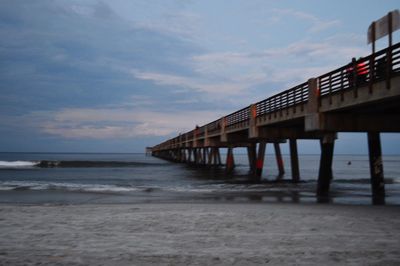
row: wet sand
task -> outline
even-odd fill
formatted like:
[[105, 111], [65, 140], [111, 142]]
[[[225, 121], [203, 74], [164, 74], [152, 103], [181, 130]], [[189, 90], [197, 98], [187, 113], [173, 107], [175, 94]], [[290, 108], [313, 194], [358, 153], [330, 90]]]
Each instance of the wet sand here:
[[45, 205], [26, 205], [0, 204], [0, 265], [295, 265], [400, 265], [400, 206], [358, 206], [319, 204], [263, 203], [199, 203], [151, 204], [117, 204]]

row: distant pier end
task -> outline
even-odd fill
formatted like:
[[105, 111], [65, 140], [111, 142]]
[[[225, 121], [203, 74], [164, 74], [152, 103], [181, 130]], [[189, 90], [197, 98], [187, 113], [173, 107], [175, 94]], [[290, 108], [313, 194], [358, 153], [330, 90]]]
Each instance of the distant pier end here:
[[146, 146], [145, 151], [146, 156], [151, 156], [153, 151], [153, 147], [147, 147]]

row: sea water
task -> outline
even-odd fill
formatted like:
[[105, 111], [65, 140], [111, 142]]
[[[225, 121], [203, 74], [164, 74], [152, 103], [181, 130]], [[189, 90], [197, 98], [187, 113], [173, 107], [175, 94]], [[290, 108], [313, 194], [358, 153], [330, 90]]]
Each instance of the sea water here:
[[[253, 183], [246, 154], [235, 154], [236, 167], [231, 175], [225, 172], [224, 167], [208, 168], [178, 163], [174, 163], [143, 154], [77, 153], [0, 153], [0, 203], [44, 204], [117, 203], [166, 202], [200, 202], [204, 201], [223, 202], [278, 202], [309, 203], [318, 202], [316, 192], [319, 163], [319, 155], [305, 155], [299, 156], [301, 182], [296, 184], [291, 182], [290, 156], [282, 156], [285, 163], [285, 174], [279, 179], [274, 155], [266, 154], [261, 183]], [[333, 178], [331, 186], [329, 202], [343, 204], [371, 204], [370, 174], [368, 156], [360, 155], [335, 155], [333, 163]], [[400, 205], [400, 156], [383, 156], [386, 196], [386, 204]]]

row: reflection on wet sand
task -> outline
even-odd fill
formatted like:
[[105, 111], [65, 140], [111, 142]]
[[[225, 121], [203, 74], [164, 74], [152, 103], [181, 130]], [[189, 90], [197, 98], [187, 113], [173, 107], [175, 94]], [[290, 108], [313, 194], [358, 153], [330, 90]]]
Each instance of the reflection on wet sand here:
[[[385, 197], [373, 197], [368, 193], [362, 193], [356, 194], [350, 189], [333, 189], [328, 195], [319, 195], [316, 192], [316, 180], [299, 181], [295, 183], [290, 179], [285, 179], [285, 174], [279, 174], [269, 179], [263, 179], [258, 182], [254, 182], [253, 173], [250, 171], [244, 174], [234, 170], [228, 174], [222, 168], [201, 168], [190, 166], [194, 170], [191, 177], [195, 179], [204, 180], [219, 180], [224, 182], [220, 188], [224, 188], [224, 185], [236, 185], [237, 192], [225, 192], [223, 190], [205, 196], [208, 200], [231, 202], [264, 202], [287, 203], [320, 203], [324, 204], [343, 203], [343, 198], [347, 198], [344, 202], [357, 202], [360, 198], [366, 200], [366, 203], [370, 203], [374, 205], [381, 205], [385, 204]], [[354, 180], [355, 183], [359, 183], [364, 185], [368, 185], [369, 179]], [[337, 182], [347, 184], [352, 183], [353, 180], [344, 180], [336, 180]]]

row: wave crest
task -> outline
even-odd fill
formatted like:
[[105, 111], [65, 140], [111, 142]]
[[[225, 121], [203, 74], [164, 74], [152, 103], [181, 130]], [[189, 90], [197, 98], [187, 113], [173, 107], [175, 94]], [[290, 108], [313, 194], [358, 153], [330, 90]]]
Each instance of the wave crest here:
[[31, 167], [35, 166], [40, 162], [26, 161], [0, 161], [0, 168], [16, 168], [27, 167]]
[[45, 168], [56, 168], [54, 167], [63, 168], [108, 168], [131, 167], [161, 166], [166, 164], [160, 163], [137, 162], [127, 161], [59, 161], [43, 160], [41, 161], [0, 161], [0, 169], [9, 169], [30, 168], [34, 167]]

